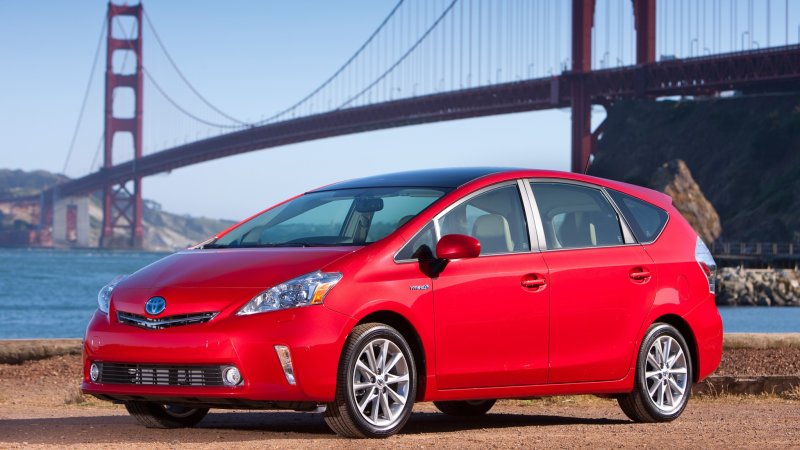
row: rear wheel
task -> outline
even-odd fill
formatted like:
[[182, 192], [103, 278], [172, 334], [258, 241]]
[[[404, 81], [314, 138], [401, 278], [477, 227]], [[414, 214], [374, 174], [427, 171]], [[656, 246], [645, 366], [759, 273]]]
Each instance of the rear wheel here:
[[637, 360], [635, 385], [633, 392], [619, 397], [618, 401], [624, 413], [631, 419], [637, 422], [665, 422], [674, 420], [683, 412], [691, 393], [693, 370], [688, 345], [679, 331], [670, 325], [658, 322], [650, 327], [642, 343]]
[[388, 325], [376, 323], [365, 323], [354, 328], [347, 341], [340, 363], [335, 401], [327, 406], [325, 421], [332, 430], [341, 436], [357, 438], [372, 437], [388, 437], [398, 432], [405, 424], [410, 416], [416, 394], [416, 370], [412, 352], [403, 336], [396, 330]]
[[433, 402], [437, 409], [442, 412], [449, 415], [462, 417], [479, 416], [485, 414], [492, 408], [496, 401], [493, 398], [488, 400], [449, 401], [437, 402]]
[[131, 416], [132, 416], [141, 424], [148, 428], [178, 428], [193, 427], [207, 415], [209, 408], [193, 408], [177, 405], [168, 405], [144, 402], [126, 402], [125, 406]]

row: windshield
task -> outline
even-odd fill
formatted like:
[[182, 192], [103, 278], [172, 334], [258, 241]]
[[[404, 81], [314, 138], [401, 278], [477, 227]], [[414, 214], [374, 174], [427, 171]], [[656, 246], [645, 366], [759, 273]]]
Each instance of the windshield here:
[[391, 187], [387, 188], [370, 188], [346, 189], [309, 193], [264, 212], [239, 226], [227, 234], [208, 244], [202, 248], [303, 246], [361, 246], [380, 240], [398, 228], [446, 193], [448, 189], [434, 188]]

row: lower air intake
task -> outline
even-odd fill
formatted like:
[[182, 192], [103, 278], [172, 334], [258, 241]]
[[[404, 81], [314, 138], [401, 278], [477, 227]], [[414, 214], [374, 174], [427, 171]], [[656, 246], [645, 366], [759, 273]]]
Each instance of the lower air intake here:
[[100, 375], [97, 382], [107, 384], [144, 385], [181, 386], [224, 386], [222, 374], [222, 366], [182, 366], [115, 363], [97, 363], [100, 367]]

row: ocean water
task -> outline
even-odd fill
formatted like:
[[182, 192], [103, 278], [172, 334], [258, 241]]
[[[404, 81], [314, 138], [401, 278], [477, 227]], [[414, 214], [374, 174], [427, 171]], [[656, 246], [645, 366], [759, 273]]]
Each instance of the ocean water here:
[[97, 294], [100, 288], [118, 275], [131, 273], [165, 256], [161, 253], [94, 250], [63, 250], [0, 249], [0, 339], [23, 338], [69, 338], [82, 337], [86, 326], [97, 305]]
[[[71, 250], [67, 251], [16, 249], [0, 249], [0, 339], [35, 338], [78, 338], [83, 336], [86, 325], [97, 305], [96, 296], [99, 289], [117, 275], [131, 273], [165, 256], [161, 253], [93, 250]], [[720, 307], [726, 332], [800, 332], [800, 307]]]

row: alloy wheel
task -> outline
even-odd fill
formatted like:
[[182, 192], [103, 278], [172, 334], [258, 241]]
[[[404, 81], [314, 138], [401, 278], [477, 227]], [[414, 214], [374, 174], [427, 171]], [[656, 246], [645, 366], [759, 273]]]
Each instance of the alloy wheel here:
[[663, 335], [654, 340], [647, 354], [644, 376], [649, 399], [656, 408], [665, 413], [670, 413], [681, 407], [686, 397], [686, 391], [688, 383], [688, 365], [685, 353], [676, 339], [669, 335]]
[[388, 339], [379, 338], [371, 341], [363, 347], [356, 361], [353, 372], [351, 388], [352, 394], [359, 413], [364, 420], [376, 427], [385, 428], [391, 427], [401, 418], [403, 409], [408, 400], [410, 380], [408, 363], [404, 354], [396, 344]]

